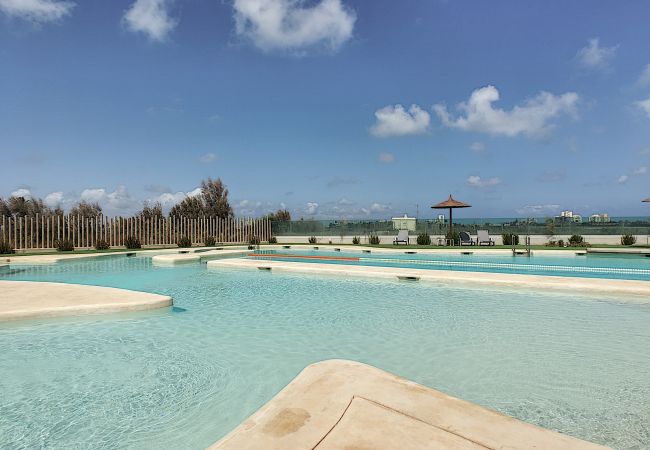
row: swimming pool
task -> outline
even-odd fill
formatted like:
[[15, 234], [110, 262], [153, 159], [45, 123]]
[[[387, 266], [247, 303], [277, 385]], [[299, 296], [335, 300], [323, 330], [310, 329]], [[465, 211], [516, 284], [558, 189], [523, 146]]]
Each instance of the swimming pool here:
[[287, 249], [277, 250], [266, 250], [251, 252], [249, 258], [261, 260], [276, 260], [296, 262], [358, 265], [443, 270], [508, 273], [538, 275], [645, 280], [650, 280], [650, 258], [640, 255], [587, 254], [568, 251], [547, 255], [542, 252], [534, 253], [530, 256], [519, 255], [514, 256], [509, 252], [476, 251], [424, 253], [415, 251], [389, 252], [380, 250], [352, 251], [334, 251], [327, 248], [315, 250]]
[[0, 448], [204, 448], [228, 432], [280, 390], [306, 365], [323, 359], [340, 358], [360, 360], [448, 393], [561, 432], [622, 449], [647, 447], [650, 442], [650, 394], [648, 349], [650, 345], [650, 306], [572, 295], [386, 281], [331, 278], [252, 271], [207, 270], [205, 264], [193, 263], [171, 268], [153, 266], [150, 259], [119, 257], [38, 267], [12, 268], [2, 279], [70, 282], [149, 291], [173, 296], [176, 308], [159, 311], [5, 324], [0, 324]]

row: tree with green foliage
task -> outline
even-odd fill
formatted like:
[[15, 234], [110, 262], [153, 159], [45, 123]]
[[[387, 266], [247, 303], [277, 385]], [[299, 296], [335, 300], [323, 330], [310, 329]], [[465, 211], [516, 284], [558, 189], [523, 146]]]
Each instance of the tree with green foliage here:
[[151, 205], [149, 201], [145, 201], [143, 205], [143, 209], [137, 213], [137, 216], [146, 219], [159, 219], [164, 218], [162, 210], [162, 205], [159, 201]]
[[187, 197], [173, 207], [170, 212], [169, 216], [181, 216], [189, 218], [211, 217], [228, 218], [233, 217], [233, 211], [228, 200], [228, 190], [220, 179], [213, 180], [209, 177], [201, 182], [201, 193], [195, 196]]
[[102, 210], [101, 206], [97, 203], [92, 203], [82, 200], [70, 210], [70, 215], [85, 218], [93, 218], [98, 216], [102, 214]]

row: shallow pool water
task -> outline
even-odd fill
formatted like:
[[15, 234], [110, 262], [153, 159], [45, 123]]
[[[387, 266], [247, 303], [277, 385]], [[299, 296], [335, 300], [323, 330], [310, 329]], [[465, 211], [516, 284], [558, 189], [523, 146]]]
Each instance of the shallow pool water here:
[[650, 258], [643, 255], [587, 254], [583, 252], [566, 251], [549, 255], [533, 251], [532, 256], [518, 255], [514, 256], [509, 252], [487, 252], [483, 250], [473, 250], [469, 247], [463, 252], [447, 252], [425, 253], [413, 251], [389, 252], [380, 250], [335, 252], [328, 248], [320, 248], [316, 250], [285, 249], [281, 250], [267, 250], [252, 252], [250, 258], [315, 263], [342, 264], [461, 271], [508, 273], [535, 275], [641, 280], [650, 280]]
[[204, 448], [219, 439], [277, 393], [306, 365], [327, 358], [345, 358], [363, 361], [445, 392], [493, 408], [529, 422], [617, 448], [647, 448], [650, 443], [650, 306], [620, 302], [616, 299], [592, 299], [569, 295], [494, 289], [454, 288], [435, 284], [347, 279], [206, 268], [206, 264], [192, 264], [169, 268], [155, 268], [147, 258], [114, 257], [52, 266], [15, 268], [0, 279], [58, 281], [120, 287], [172, 295], [176, 307], [157, 311], [6, 324], [0, 324], [0, 448]]

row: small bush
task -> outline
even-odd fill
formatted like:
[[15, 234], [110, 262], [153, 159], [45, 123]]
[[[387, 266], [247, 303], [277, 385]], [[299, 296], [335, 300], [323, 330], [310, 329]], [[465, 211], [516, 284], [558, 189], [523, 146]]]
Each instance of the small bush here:
[[583, 246], [585, 242], [583, 236], [579, 235], [573, 235], [569, 237], [568, 242], [570, 246]]
[[95, 249], [98, 250], [106, 250], [110, 248], [110, 247], [107, 241], [103, 239], [100, 239], [96, 241], [95, 245]]
[[0, 254], [12, 254], [16, 252], [13, 248], [12, 244], [8, 241], [0, 240]]
[[427, 233], [422, 233], [417, 236], [417, 244], [420, 245], [430, 245], [431, 243], [431, 239], [429, 234]]
[[63, 240], [56, 241], [55, 245], [57, 249], [57, 251], [74, 251], [74, 244], [71, 240], [65, 239], [61, 239]]
[[630, 246], [635, 244], [636, 242], [636, 237], [630, 234], [626, 234], [621, 236], [621, 244], [626, 246]]
[[550, 247], [554, 247], [558, 245], [558, 242], [554, 240], [549, 240], [545, 245], [545, 246]]
[[503, 245], [518, 245], [519, 243], [519, 237], [520, 236], [507, 233], [503, 234], [502, 235], [502, 239]]
[[272, 237], [269, 237], [268, 243], [271, 244], [277, 244], [277, 238], [274, 236], [270, 236]]
[[360, 237], [356, 236], [354, 236], [352, 240], [352, 242], [355, 246], [356, 245], [360, 244]]
[[557, 246], [560, 247], [565, 247], [565, 243], [563, 239], [559, 239], [557, 242]]
[[137, 237], [133, 236], [127, 236], [125, 240], [125, 247], [128, 249], [140, 249], [141, 247], [141, 243], [139, 239]]
[[317, 242], [317, 238], [315, 236], [311, 236], [310, 238], [309, 236], [308, 242], [311, 244], [316, 244]]
[[216, 240], [213, 236], [209, 236], [205, 238], [204, 246], [210, 247], [215, 246], [216, 246]]
[[369, 237], [369, 244], [373, 245], [377, 245], [380, 243], [380, 239], [378, 235], [376, 234], [370, 234]]
[[190, 238], [186, 236], [181, 236], [178, 241], [177, 244], [178, 247], [185, 248], [193, 246]]
[[249, 238], [249, 245], [254, 246], [256, 246], [260, 244], [261, 243], [260, 238], [256, 236], [253, 236]]

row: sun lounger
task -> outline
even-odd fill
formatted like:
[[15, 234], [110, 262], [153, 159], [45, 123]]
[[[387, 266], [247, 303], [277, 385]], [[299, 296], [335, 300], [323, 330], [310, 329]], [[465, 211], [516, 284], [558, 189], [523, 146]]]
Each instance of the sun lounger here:
[[398, 233], [393, 242], [394, 245], [398, 245], [400, 243], [404, 243], [408, 246], [409, 242], [408, 230], [399, 230]]
[[491, 239], [487, 230], [478, 230], [477, 233], [477, 239], [478, 245], [495, 245], [495, 241]]

